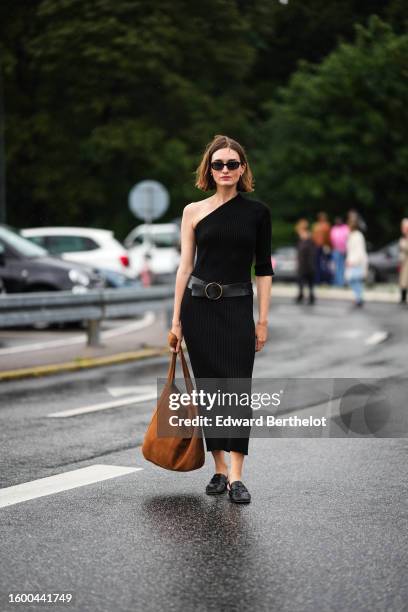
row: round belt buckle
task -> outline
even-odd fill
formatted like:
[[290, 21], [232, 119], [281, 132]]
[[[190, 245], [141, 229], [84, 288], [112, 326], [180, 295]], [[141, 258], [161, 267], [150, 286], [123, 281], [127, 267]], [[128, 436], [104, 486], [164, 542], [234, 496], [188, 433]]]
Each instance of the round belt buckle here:
[[[223, 290], [221, 285], [219, 283], [215, 282], [209, 282], [205, 287], [204, 291], [207, 298], [215, 300], [220, 298], [222, 295]], [[211, 285], [216, 285], [219, 287], [220, 291], [219, 295], [216, 297], [211, 297], [207, 292], [207, 288]]]

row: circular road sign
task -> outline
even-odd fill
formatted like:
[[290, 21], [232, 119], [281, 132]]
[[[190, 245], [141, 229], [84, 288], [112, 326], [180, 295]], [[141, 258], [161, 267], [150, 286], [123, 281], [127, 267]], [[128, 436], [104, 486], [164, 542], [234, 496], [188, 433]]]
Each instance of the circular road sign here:
[[145, 180], [136, 184], [130, 191], [128, 200], [129, 208], [136, 217], [149, 222], [162, 216], [168, 208], [169, 204], [169, 194], [166, 188], [160, 182], [152, 180]]

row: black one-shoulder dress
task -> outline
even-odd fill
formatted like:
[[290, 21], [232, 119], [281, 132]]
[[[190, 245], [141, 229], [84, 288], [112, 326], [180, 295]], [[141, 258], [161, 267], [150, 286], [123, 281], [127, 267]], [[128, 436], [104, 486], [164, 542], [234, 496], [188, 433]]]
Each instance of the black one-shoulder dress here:
[[[191, 289], [186, 286], [181, 303], [180, 318], [184, 340], [188, 351], [197, 389], [245, 392], [250, 392], [255, 353], [255, 324], [253, 316], [253, 294], [215, 299], [191, 295]], [[255, 276], [274, 275], [271, 260], [271, 217], [269, 208], [263, 202], [246, 197], [241, 192], [202, 218], [195, 227], [197, 253], [192, 275], [208, 282], [213, 281], [224, 284], [251, 281], [251, 266], [255, 261]], [[247, 456], [250, 426], [238, 429], [215, 428], [214, 423], [210, 428], [203, 427], [207, 450], [239, 451]], [[237, 405], [228, 409], [226, 413], [246, 418], [252, 416], [251, 406]], [[211, 410], [203, 410], [202, 414], [209, 417], [215, 417], [216, 409], [221, 413], [226, 410], [215, 404]], [[205, 385], [196, 382], [202, 379], [206, 380]]]

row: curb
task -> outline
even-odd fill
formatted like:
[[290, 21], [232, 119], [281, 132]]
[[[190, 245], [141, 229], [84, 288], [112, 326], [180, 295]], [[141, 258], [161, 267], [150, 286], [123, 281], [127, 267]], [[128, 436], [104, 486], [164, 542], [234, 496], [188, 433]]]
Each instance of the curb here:
[[[315, 287], [315, 293], [316, 299], [339, 301], [354, 301], [354, 296], [352, 292], [349, 288], [342, 289], [319, 287]], [[365, 289], [364, 294], [364, 302], [392, 303], [397, 304], [399, 300], [399, 293], [396, 291], [370, 291], [369, 289]], [[292, 298], [297, 296], [297, 286], [291, 285], [284, 286], [280, 285], [274, 285], [272, 288], [272, 302], [274, 297], [283, 297]]]
[[77, 360], [58, 364], [52, 364], [40, 366], [17, 369], [8, 371], [0, 372], [0, 381], [15, 380], [26, 378], [38, 377], [97, 367], [124, 363], [132, 361], [138, 361], [150, 357], [162, 356], [170, 353], [169, 347], [160, 348], [142, 349], [142, 350], [116, 354], [104, 357], [86, 358], [78, 358]]
[[[170, 354], [169, 346], [160, 348], [149, 348], [102, 357], [88, 358], [79, 358], [75, 360], [58, 364], [52, 364], [18, 369], [0, 372], [0, 382], [45, 376], [69, 372], [142, 360], [149, 357], [157, 357]], [[354, 297], [352, 291], [348, 288], [341, 289], [316, 287], [315, 294], [317, 299], [337, 301], [352, 301]], [[371, 291], [366, 289], [364, 297], [366, 302], [392, 303], [397, 304], [399, 295], [398, 290], [394, 288], [390, 291]], [[276, 283], [272, 288], [272, 304], [274, 297], [294, 298], [297, 293], [297, 286], [293, 284], [282, 285]], [[254, 295], [256, 295], [256, 287], [254, 287]]]

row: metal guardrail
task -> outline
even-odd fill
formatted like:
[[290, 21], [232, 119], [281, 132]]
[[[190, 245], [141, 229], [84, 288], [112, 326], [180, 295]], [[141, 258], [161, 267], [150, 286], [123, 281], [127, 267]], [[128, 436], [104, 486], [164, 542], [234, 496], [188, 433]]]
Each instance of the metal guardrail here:
[[85, 293], [75, 294], [69, 291], [46, 292], [0, 295], [0, 328], [23, 326], [39, 323], [59, 323], [81, 321], [87, 321], [87, 337], [89, 346], [98, 346], [100, 342], [100, 325], [102, 320], [112, 318], [142, 314], [149, 310], [165, 311], [169, 327], [171, 322], [174, 299], [174, 288], [165, 286], [156, 286], [147, 288], [95, 289], [89, 290]]

